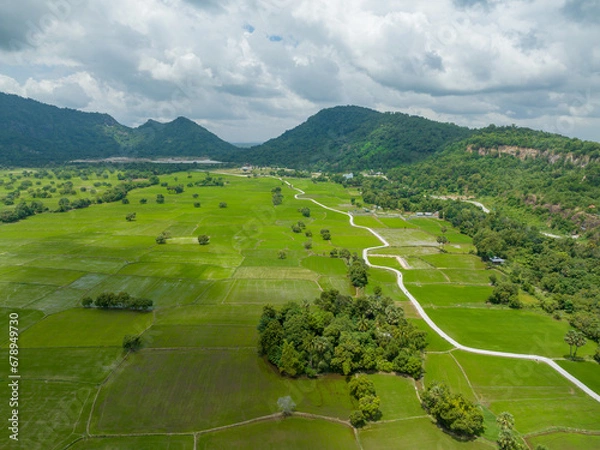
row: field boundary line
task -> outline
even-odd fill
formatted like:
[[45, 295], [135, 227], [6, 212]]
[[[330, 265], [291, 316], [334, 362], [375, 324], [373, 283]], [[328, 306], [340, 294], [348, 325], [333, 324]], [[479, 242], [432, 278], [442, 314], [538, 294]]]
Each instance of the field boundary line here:
[[478, 395], [473, 386], [466, 372], [451, 350], [451, 351], [448, 352], [459, 368], [464, 376], [467, 383], [472, 392], [479, 403], [481, 403], [481, 400]]
[[379, 239], [382, 245], [363, 249], [362, 256], [368, 266], [373, 268], [386, 270], [394, 272], [397, 277], [397, 285], [405, 295], [411, 302], [419, 314], [432, 329], [441, 337], [459, 350], [482, 355], [534, 361], [540, 363], [545, 363], [569, 381], [574, 384], [590, 397], [600, 403], [600, 394], [597, 393], [566, 370], [561, 367], [551, 358], [538, 355], [503, 352], [482, 349], [471, 347], [461, 344], [446, 333], [430, 318], [424, 309], [414, 296], [408, 291], [403, 282], [403, 275], [399, 270], [384, 266], [380, 266], [370, 263], [368, 257], [369, 251], [390, 247], [389, 242], [378, 233], [369, 227], [354, 224], [354, 216], [348, 212], [335, 209], [327, 206], [311, 198], [301, 198], [298, 196], [307, 194], [302, 190], [295, 187], [287, 181], [279, 179], [298, 192], [294, 197], [299, 200], [305, 200], [310, 201], [323, 208], [348, 216], [350, 225], [356, 228], [366, 229], [374, 236]]

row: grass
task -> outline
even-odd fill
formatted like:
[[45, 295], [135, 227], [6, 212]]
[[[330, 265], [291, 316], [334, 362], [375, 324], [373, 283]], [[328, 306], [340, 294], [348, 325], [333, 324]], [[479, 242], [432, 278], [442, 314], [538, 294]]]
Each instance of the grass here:
[[273, 421], [256, 423], [221, 431], [199, 435], [197, 449], [222, 449], [229, 448], [253, 450], [258, 448], [269, 449], [312, 450], [316, 446], [320, 449], [328, 450], [340, 449], [338, 450], [359, 449], [350, 428], [342, 425], [321, 420], [314, 420], [297, 417], [292, 417]]
[[[45, 380], [22, 380], [19, 393], [19, 415], [21, 419], [19, 427], [19, 448], [35, 450], [46, 450], [50, 448], [63, 448], [69, 442], [74, 440], [73, 427], [82, 419], [80, 414], [85, 405], [94, 394], [94, 386], [61, 381], [57, 382]], [[5, 398], [9, 398], [8, 383], [2, 383], [0, 394]], [[2, 410], [6, 418], [10, 417], [5, 406]], [[8, 439], [6, 433], [3, 439]]]
[[[568, 353], [568, 347], [563, 340], [564, 336], [570, 327], [565, 321], [557, 321], [542, 313], [505, 309], [485, 308], [481, 309], [473, 308], [426, 308], [427, 313], [438, 326], [459, 342], [473, 347], [500, 351], [556, 357], [562, 357]], [[591, 347], [584, 347], [579, 351], [583, 355], [593, 351]]]
[[481, 449], [490, 450], [496, 447], [482, 440], [462, 442], [454, 439], [441, 431], [433, 424], [429, 418], [416, 418], [407, 420], [388, 423], [376, 423], [361, 431], [359, 435], [364, 450], [388, 449], [425, 450], [435, 449], [452, 450], [477, 450]]
[[485, 269], [485, 265], [479, 258], [474, 255], [460, 255], [448, 253], [438, 253], [440, 254], [424, 255], [420, 257], [424, 260], [437, 268], [452, 269], [465, 269], [469, 270], [478, 269], [478, 270]]
[[425, 414], [421, 407], [420, 402], [416, 394], [415, 387], [413, 380], [411, 379], [389, 374], [376, 374], [368, 376], [374, 383], [377, 394], [381, 399], [381, 408], [382, 416], [381, 420], [386, 420], [403, 419], [418, 416]]
[[226, 325], [221, 324], [209, 325], [156, 325], [144, 335], [144, 341], [147, 342], [148, 347], [159, 348], [193, 347], [204, 348], [217, 347], [215, 348], [229, 347], [233, 348], [244, 347], [255, 348], [258, 338], [258, 333], [256, 329], [256, 325], [252, 326]]
[[470, 306], [484, 306], [487, 299], [492, 294], [493, 288], [488, 286], [447, 285], [441, 284], [427, 284], [422, 286], [416, 285], [412, 285], [408, 287], [410, 291], [424, 307], [430, 306], [434, 307], [445, 306], [465, 305]]
[[[86, 435], [87, 420], [91, 417], [91, 434], [149, 432], [156, 436], [92, 437], [76, 442], [72, 449], [149, 448], [193, 449], [193, 436], [166, 436], [159, 433], [199, 431], [277, 412], [276, 399], [291, 394], [298, 410], [347, 420], [353, 406], [344, 377], [330, 376], [314, 379], [285, 379], [255, 354], [256, 326], [264, 304], [315, 299], [323, 289], [332, 288], [353, 296], [343, 260], [328, 257], [331, 249], [345, 247], [356, 253], [381, 243], [366, 230], [352, 229], [345, 216], [293, 198], [294, 192], [285, 186], [283, 205], [272, 206], [270, 190], [282, 182], [273, 179], [225, 177], [226, 187], [188, 188], [180, 195], [167, 194], [164, 187], [154, 186], [129, 192], [130, 205], [112, 202], [62, 214], [41, 214], [13, 224], [0, 224], [0, 315], [4, 324], [10, 312], [19, 312], [21, 372], [23, 377], [22, 448], [62, 448]], [[530, 311], [489, 309], [484, 305], [490, 274], [474, 256], [466, 254], [472, 247], [471, 240], [448, 227], [449, 253], [441, 253], [435, 238], [445, 223], [436, 219], [403, 220], [399, 217], [359, 216], [356, 223], [376, 227], [395, 246], [376, 253], [403, 256], [413, 269], [402, 271], [410, 290], [425, 304], [436, 306], [427, 310], [443, 329], [467, 345], [561, 356], [569, 350], [562, 340], [568, 325]], [[515, 414], [519, 432], [534, 432], [556, 425], [595, 430], [599, 413], [596, 404], [548, 368], [537, 365], [453, 352], [486, 407], [486, 420], [492, 424], [495, 414], [507, 410]], [[383, 419], [395, 421], [370, 425], [359, 433], [364, 448], [493, 448], [486, 442], [459, 443], [440, 431], [423, 416], [412, 381], [398, 376], [371, 374], [382, 401]], [[353, 448], [356, 444], [350, 429], [334, 423], [295, 417], [286, 420], [260, 423], [199, 435], [198, 448]], [[80, 309], [81, 298], [107, 291], [126, 291], [135, 296], [151, 298], [157, 306], [153, 314]], [[360, 192], [339, 185], [302, 179], [291, 181], [328, 206], [348, 211], [354, 209], [349, 200]], [[450, 354], [428, 354], [425, 381], [438, 377], [468, 393], [465, 377]], [[371, 269], [366, 295], [377, 285], [396, 301], [406, 301], [390, 272]], [[451, 348], [405, 303], [409, 320], [428, 333], [429, 351], [446, 352]], [[593, 387], [598, 379], [593, 363], [560, 362]], [[126, 357], [121, 348], [123, 335], [143, 333], [144, 348]], [[186, 184], [205, 178], [202, 172], [161, 175], [161, 181]], [[313, 233], [313, 249], [304, 250], [305, 236], [292, 233], [290, 225], [302, 219]], [[105, 173], [107, 178], [92, 173], [89, 180], [73, 177], [75, 189], [101, 181], [117, 184], [117, 173]], [[157, 245], [154, 238], [167, 229], [173, 237], [164, 245]], [[396, 259], [373, 257], [372, 262], [399, 268]], [[212, 239], [208, 246], [199, 246], [195, 237], [206, 232]], [[319, 229], [330, 229], [332, 242], [321, 240]], [[297, 208], [309, 206], [312, 217], [303, 219]], [[153, 202], [157, 193], [166, 194], [163, 206]], [[137, 212], [137, 221], [126, 222], [125, 214]], [[594, 350], [590, 344], [579, 351], [585, 356]], [[193, 208], [195, 192], [203, 207]], [[43, 202], [53, 208], [59, 196]], [[227, 201], [229, 208], [219, 209], [219, 201]], [[6, 358], [6, 336], [0, 337]], [[278, 259], [279, 250], [286, 251], [286, 259]], [[0, 392], [7, 399], [7, 384]], [[98, 391], [98, 402], [91, 408]]]
[[476, 401], [476, 396], [472, 389], [469, 385], [468, 381], [460, 367], [451, 354], [428, 354], [426, 358], [424, 381], [427, 386], [435, 381], [446, 383], [454, 393], [460, 393], [471, 401]]
[[39, 322], [24, 332], [20, 337], [20, 346], [26, 348], [67, 347], [121, 347], [123, 338], [127, 334], [136, 335], [145, 330], [153, 322], [153, 313], [143, 312], [110, 311], [78, 308], [52, 315]]
[[558, 432], [527, 438], [527, 440], [531, 445], [531, 446], [544, 445], [553, 450], [571, 450], [592, 449], [596, 449], [600, 448], [600, 435], [590, 435], [571, 433]]
[[193, 436], [141, 436], [139, 437], [120, 437], [94, 438], [81, 440], [70, 448], [74, 450], [137, 450], [141, 449], [164, 450], [192, 450], [194, 447], [194, 440]]
[[277, 399], [282, 396], [290, 395], [301, 411], [347, 418], [350, 411], [350, 399], [343, 377], [329, 377], [325, 379], [291, 381], [279, 376], [261, 359], [257, 358], [255, 350], [212, 351], [191, 350], [143, 351], [131, 356], [126, 364], [120, 367], [101, 391], [93, 416], [93, 430], [100, 433], [139, 432], [183, 432], [211, 428], [271, 414], [277, 411]]
[[100, 383], [105, 379], [121, 360], [124, 355], [122, 348], [23, 348], [20, 352], [20, 370], [23, 378], [40, 379], [51, 381], [64, 381], [84, 383]]
[[534, 361], [518, 360], [471, 354], [457, 350], [454, 355], [469, 376], [470, 381], [482, 402], [496, 414], [507, 411], [514, 415], [517, 430], [522, 433], [538, 432], [551, 427], [566, 427], [600, 431], [597, 419], [600, 415], [600, 405], [577, 388], [548, 366]]
[[593, 361], [578, 361], [560, 360], [556, 362], [562, 367], [572, 374], [594, 391], [600, 394], [600, 364]]
[[410, 322], [420, 329], [427, 332], [427, 341], [428, 345], [425, 351], [432, 352], [444, 352], [449, 350], [453, 348], [452, 345], [442, 338], [433, 330], [427, 324], [424, 319], [418, 318], [411, 318]]
[[224, 301], [226, 303], [251, 303], [264, 304], [266, 299], [268, 303], [279, 304], [291, 301], [298, 301], [304, 299], [311, 300], [319, 296], [320, 292], [318, 286], [315, 282], [302, 280], [272, 280], [236, 279], [229, 293]]

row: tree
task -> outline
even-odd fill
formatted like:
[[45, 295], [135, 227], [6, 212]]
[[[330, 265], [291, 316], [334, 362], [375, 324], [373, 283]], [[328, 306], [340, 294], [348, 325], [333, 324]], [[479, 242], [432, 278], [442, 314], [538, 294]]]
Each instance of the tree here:
[[300, 356], [294, 347], [293, 343], [284, 340], [281, 353], [280, 367], [279, 365], [280, 372], [285, 373], [292, 377], [294, 377], [298, 374], [301, 369], [301, 365]]
[[[585, 336], [581, 332], [574, 330], [569, 330], [565, 336], [564, 341], [569, 345], [570, 349], [569, 357], [575, 358], [578, 348], [583, 346], [587, 343]], [[575, 351], [573, 354], [572, 349], [575, 345]]]
[[306, 250], [310, 250], [312, 247], [312, 241], [309, 240], [304, 242], [304, 247]]
[[359, 409], [363, 414], [366, 420], [376, 421], [380, 418], [381, 414], [379, 409], [380, 405], [380, 399], [378, 396], [370, 395], [365, 395], [359, 399]]
[[348, 272], [348, 276], [353, 286], [357, 288], [357, 289], [362, 288], [368, 284], [367, 266], [360, 260], [356, 260], [350, 265]]
[[452, 394], [449, 389], [444, 383], [434, 382], [424, 390], [421, 396], [423, 407], [433, 416], [442, 427], [461, 436], [472, 437], [480, 435], [484, 429], [484, 419], [483, 414], [477, 406], [464, 398], [461, 394]]
[[84, 308], [89, 308], [91, 307], [93, 303], [93, 299], [91, 297], [87, 296], [88, 297], [83, 298], [81, 303]]
[[193, 204], [195, 208], [199, 208], [201, 207], [201, 203], [199, 202], [194, 202], [194, 204]]
[[600, 347], [599, 345], [595, 352], [593, 356], [594, 360], [600, 364]]
[[131, 213], [126, 216], [126, 220], [130, 222], [136, 220], [136, 213], [134, 212], [135, 213]]
[[299, 210], [304, 217], [310, 217], [311, 213], [310, 209], [306, 207], [304, 207]]
[[287, 255], [285, 251], [283, 250], [279, 250], [278, 253], [278, 259], [286, 259]]
[[375, 396], [376, 394], [375, 387], [373, 381], [364, 374], [360, 374], [349, 381], [348, 385], [349, 391], [351, 396], [358, 400], [362, 397], [369, 395]]
[[141, 336], [125, 335], [123, 339], [123, 343], [122, 345], [125, 350], [137, 351], [141, 346]]
[[197, 239], [198, 239], [198, 243], [201, 245], [208, 245], [210, 240], [210, 238], [208, 235], [202, 234], [204, 235], [199, 235]]
[[497, 441], [499, 450], [522, 450], [523, 448], [518, 438], [514, 433], [513, 429], [515, 424], [514, 417], [509, 412], [501, 412], [496, 419], [496, 422], [500, 429]]
[[294, 411], [296, 407], [296, 404], [295, 404], [290, 396], [286, 396], [284, 397], [280, 397], [277, 401], [277, 405], [283, 416], [291, 416]]
[[120, 201], [122, 201], [122, 204], [128, 204], [130, 203], [129, 199], [125, 197], [126, 198], [124, 198]]
[[219, 208], [227, 208], [227, 203], [225, 202], [220, 202], [219, 204]]
[[448, 243], [449, 242], [447, 237], [445, 235], [441, 235], [436, 238], [437, 243], [441, 245], [442, 250], [444, 249], [444, 245]]
[[331, 234], [328, 232], [330, 231], [324, 232], [322, 230], [321, 235], [324, 241], [325, 240], [330, 240], [331, 238]]
[[518, 297], [518, 285], [515, 284], [509, 281], [499, 281], [495, 286], [493, 291], [488, 300], [490, 303], [497, 304], [507, 304], [513, 308], [518, 308], [521, 306]]
[[139, 202], [141, 203], [139, 204], [145, 204], [147, 203], [147, 199], [145, 198], [141, 198]]
[[163, 204], [165, 200], [165, 199], [163, 194], [157, 194], [156, 199], [156, 203], [161, 204]]
[[366, 419], [362, 411], [358, 410], [356, 410], [351, 413], [349, 418], [350, 422], [354, 428], [359, 428], [363, 427], [366, 423]]
[[165, 231], [163, 232], [161, 232], [155, 239], [157, 244], [166, 244], [167, 239], [168, 239], [171, 237], [169, 232]]

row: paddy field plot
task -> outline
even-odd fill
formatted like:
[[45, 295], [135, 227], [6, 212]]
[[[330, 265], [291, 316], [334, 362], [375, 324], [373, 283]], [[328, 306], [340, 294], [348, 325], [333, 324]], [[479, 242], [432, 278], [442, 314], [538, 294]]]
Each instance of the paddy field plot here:
[[317, 419], [309, 419], [301, 417], [292, 417], [290, 418], [255, 423], [225, 430], [199, 435], [197, 448], [205, 450], [221, 448], [229, 448], [253, 450], [259, 448], [302, 450], [312, 450], [316, 448], [327, 450], [342, 450], [359, 449], [351, 428], [340, 424]]
[[471, 383], [481, 402], [496, 414], [508, 410], [515, 418], [517, 431], [523, 434], [542, 431], [552, 427], [565, 427], [577, 429], [585, 429], [596, 432], [600, 431], [600, 425], [597, 419], [600, 415], [600, 404], [581, 391], [546, 364], [533, 361], [518, 360], [471, 354], [455, 350], [454, 355], [468, 375]]
[[163, 450], [194, 450], [194, 439], [192, 435], [186, 436], [164, 436], [148, 436], [126, 437], [110, 437], [82, 439], [72, 446], [71, 449], [76, 450], [138, 450], [142, 449]]
[[525, 440], [533, 447], [540, 445], [544, 445], [553, 450], [571, 450], [592, 449], [596, 449], [600, 448], [600, 435], [593, 435], [579, 434], [575, 432], [571, 433], [565, 432], [556, 432], [537, 436], [529, 437]]
[[495, 448], [490, 442], [479, 439], [472, 441], [461, 442], [440, 431], [434, 435], [430, 431], [431, 427], [435, 426], [428, 417], [421, 417], [385, 423], [376, 423], [359, 432], [359, 436], [362, 446], [366, 450], [386, 450], [391, 448], [405, 450], [428, 450], [432, 449], [449, 450], [491, 450]]
[[[491, 350], [556, 357], [563, 357], [569, 350], [563, 339], [570, 326], [566, 321], [557, 321], [545, 314], [531, 311], [520, 311], [507, 308], [469, 308], [451, 307], [449, 308], [426, 308], [427, 313], [433, 321], [453, 338], [464, 345]], [[584, 347], [579, 351], [582, 356], [590, 353], [593, 349]]]
[[[473, 286], [450, 284], [452, 285], [440, 284], [428, 284], [422, 285], [412, 284], [409, 288], [411, 292], [424, 307], [437, 307], [458, 306], [462, 305], [484, 307], [485, 303], [492, 292], [493, 288], [489, 286]], [[407, 272], [405, 276], [410, 276], [411, 272]], [[425, 274], [421, 273], [421, 280]], [[432, 275], [431, 272], [426, 275]]]
[[349, 395], [344, 377], [330, 377], [314, 380], [291, 380], [283, 378], [261, 359], [257, 357], [255, 349], [226, 351], [189, 349], [165, 351], [159, 350], [144, 350], [129, 357], [126, 363], [120, 366], [102, 388], [92, 418], [92, 429], [98, 433], [167, 432], [182, 432], [205, 429], [234, 423], [277, 412], [277, 398], [290, 395], [296, 403], [298, 410], [337, 417], [346, 418], [351, 408]]

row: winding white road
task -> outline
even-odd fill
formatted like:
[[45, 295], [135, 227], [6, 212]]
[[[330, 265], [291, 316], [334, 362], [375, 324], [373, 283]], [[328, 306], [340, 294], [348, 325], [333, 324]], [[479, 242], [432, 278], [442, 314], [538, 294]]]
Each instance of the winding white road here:
[[528, 360], [545, 363], [571, 382], [596, 401], [600, 402], [600, 395], [591, 389], [578, 379], [561, 367], [553, 360], [547, 357], [537, 355], [502, 352], [488, 350], [469, 347], [459, 343], [447, 334], [435, 324], [412, 294], [404, 287], [402, 274], [399, 270], [388, 267], [375, 265], [371, 264], [368, 258], [369, 251], [391, 246], [381, 235], [369, 227], [354, 224], [354, 217], [349, 213], [329, 207], [311, 198], [299, 198], [299, 195], [303, 195], [306, 193], [300, 189], [294, 187], [289, 182], [282, 180], [289, 186], [297, 191], [295, 198], [301, 200], [308, 200], [325, 209], [348, 216], [351, 226], [364, 229], [368, 231], [381, 241], [383, 245], [363, 249], [362, 256], [368, 266], [373, 268], [382, 269], [394, 272], [397, 277], [397, 284], [402, 291], [409, 299], [417, 311], [430, 327], [440, 336], [445, 340], [458, 349], [468, 352], [484, 355], [517, 359]]

